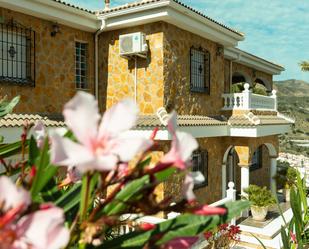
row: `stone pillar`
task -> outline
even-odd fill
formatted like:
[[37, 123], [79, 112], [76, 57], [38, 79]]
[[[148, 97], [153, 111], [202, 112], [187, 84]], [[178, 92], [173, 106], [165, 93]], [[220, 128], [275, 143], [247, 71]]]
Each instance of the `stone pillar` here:
[[276, 195], [277, 190], [275, 178], [274, 180], [275, 175], [276, 177], [277, 169], [277, 158], [273, 157], [271, 157], [270, 160], [270, 189], [273, 195]]
[[226, 173], [227, 171], [226, 166], [227, 168], [226, 164], [223, 164], [222, 167], [222, 198], [225, 198], [226, 196], [226, 181], [227, 175]]

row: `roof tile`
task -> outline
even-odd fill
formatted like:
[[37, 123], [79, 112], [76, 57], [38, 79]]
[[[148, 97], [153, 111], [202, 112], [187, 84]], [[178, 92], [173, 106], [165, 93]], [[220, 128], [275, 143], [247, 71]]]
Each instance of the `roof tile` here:
[[[139, 1], [128, 3], [124, 5], [118, 6], [105, 10], [101, 11], [100, 14], [102, 14], [119, 11], [125, 9], [136, 7], [162, 1], [164, 0], [141, 0]], [[236, 30], [229, 27], [213, 19], [199, 11], [185, 4], [178, 0], [170, 0], [180, 5], [197, 14], [219, 25], [224, 28], [237, 34], [237, 35], [244, 36], [244, 35]]]
[[65, 126], [64, 122], [60, 121], [51, 120], [46, 117], [43, 117], [39, 115], [35, 114], [8, 114], [1, 118], [0, 119], [0, 128], [18, 127], [22, 127], [27, 122], [31, 124], [33, 124], [38, 121], [42, 121], [45, 126], [48, 127], [61, 127]]

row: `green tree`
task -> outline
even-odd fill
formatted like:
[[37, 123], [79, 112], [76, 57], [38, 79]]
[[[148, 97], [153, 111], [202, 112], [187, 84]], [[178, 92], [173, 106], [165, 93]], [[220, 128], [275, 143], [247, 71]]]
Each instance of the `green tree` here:
[[307, 72], [309, 71], [309, 61], [303, 61], [300, 63], [301, 69], [302, 71]]

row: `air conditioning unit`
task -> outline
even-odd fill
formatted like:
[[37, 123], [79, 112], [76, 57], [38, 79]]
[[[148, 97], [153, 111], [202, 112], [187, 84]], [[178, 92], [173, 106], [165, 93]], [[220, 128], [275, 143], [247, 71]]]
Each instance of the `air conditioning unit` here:
[[122, 35], [119, 36], [119, 43], [120, 55], [123, 56], [127, 57], [134, 56], [138, 56], [146, 58], [146, 57], [148, 50], [148, 46], [146, 40], [146, 36], [145, 34], [141, 32], [136, 32], [138, 33], [133, 33]]

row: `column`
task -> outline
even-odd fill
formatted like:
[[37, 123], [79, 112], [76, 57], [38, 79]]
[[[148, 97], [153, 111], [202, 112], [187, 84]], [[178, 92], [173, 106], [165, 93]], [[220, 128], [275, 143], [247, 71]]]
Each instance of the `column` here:
[[[245, 189], [249, 187], [249, 176], [250, 174], [249, 165], [239, 165], [241, 168], [241, 195], [245, 195], [244, 190]], [[249, 215], [249, 210], [244, 210], [242, 213], [242, 217], [248, 217]]]
[[243, 191], [244, 189], [249, 187], [249, 177], [250, 173], [249, 169], [249, 165], [244, 165], [246, 166], [239, 165], [241, 168], [241, 192], [242, 196], [244, 193]]
[[274, 178], [276, 176], [277, 170], [277, 158], [272, 157], [271, 159], [270, 157], [270, 189], [273, 195], [275, 196], [277, 192], [276, 182]]
[[226, 180], [227, 176], [226, 171], [227, 171], [226, 166], [226, 164], [223, 164], [222, 167], [222, 198], [225, 198], [226, 196], [226, 185], [227, 187]]

